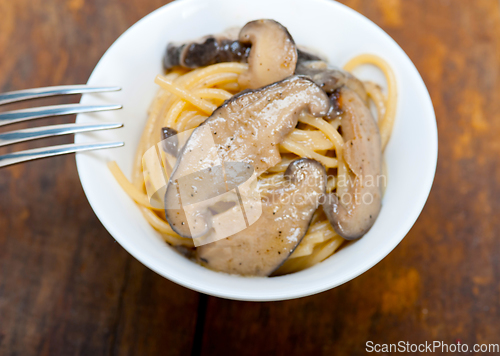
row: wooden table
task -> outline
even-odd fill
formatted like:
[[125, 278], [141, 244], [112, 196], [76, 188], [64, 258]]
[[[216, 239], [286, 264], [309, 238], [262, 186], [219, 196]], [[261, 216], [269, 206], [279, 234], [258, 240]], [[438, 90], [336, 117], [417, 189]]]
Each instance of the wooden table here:
[[[439, 132], [439, 160], [436, 178], [429, 200], [416, 224], [401, 244], [378, 265], [349, 283], [318, 295], [285, 302], [261, 303], [235, 302], [202, 295], [174, 284], [144, 267], [114, 241], [96, 218], [81, 188], [72, 155], [11, 167], [0, 171], [0, 355], [268, 355], [364, 355], [366, 342], [383, 343], [441, 341], [448, 343], [500, 343], [500, 238], [500, 184], [500, 98], [500, 4], [497, 0], [347, 0], [344, 3], [370, 18], [390, 34], [411, 57], [426, 82], [436, 110]], [[162, 0], [0, 0], [0, 91], [53, 85], [85, 83], [95, 64], [111, 43], [132, 24], [166, 2]], [[42, 103], [74, 103], [78, 98], [56, 98]], [[71, 137], [46, 140], [52, 144], [68, 143]], [[71, 118], [46, 119], [42, 123], [70, 122]], [[36, 142], [15, 148], [36, 147]]]

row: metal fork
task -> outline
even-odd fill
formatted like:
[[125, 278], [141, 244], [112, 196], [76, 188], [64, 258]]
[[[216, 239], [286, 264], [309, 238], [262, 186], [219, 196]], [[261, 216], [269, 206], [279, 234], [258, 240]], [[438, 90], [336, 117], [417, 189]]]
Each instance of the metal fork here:
[[[120, 123], [102, 124], [77, 124], [74, 123], [24, 129], [7, 132], [0, 134], [0, 147], [26, 141], [55, 136], [85, 132], [118, 128], [124, 125]], [[64, 105], [48, 106], [4, 112], [0, 112], [0, 126], [46, 117], [121, 109], [122, 105], [92, 105], [68, 104]], [[105, 143], [94, 143], [72, 144], [45, 147], [0, 155], [0, 168], [10, 165], [47, 157], [92, 150], [118, 147], [123, 146], [124, 142], [109, 142]], [[58, 86], [16, 91], [0, 94], [0, 105], [26, 100], [58, 95], [106, 92], [122, 90], [118, 87], [96, 87], [84, 85], [72, 85], [68, 86]]]

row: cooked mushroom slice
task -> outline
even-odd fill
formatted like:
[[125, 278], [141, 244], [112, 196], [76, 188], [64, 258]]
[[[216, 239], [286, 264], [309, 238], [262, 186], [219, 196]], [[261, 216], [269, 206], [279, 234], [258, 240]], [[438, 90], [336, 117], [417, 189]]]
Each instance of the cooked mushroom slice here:
[[340, 93], [342, 88], [339, 88], [335, 90], [330, 94], [329, 95], [332, 105], [330, 112], [328, 116], [331, 118], [335, 118], [339, 116], [343, 113], [343, 111], [340, 104]]
[[178, 149], [178, 140], [177, 136], [178, 132], [174, 129], [169, 127], [162, 127], [161, 132], [163, 150], [168, 153], [175, 157], [176, 155], [177, 157]]
[[343, 148], [343, 157], [348, 167], [347, 178], [343, 180], [339, 177], [338, 197], [335, 193], [330, 193], [322, 206], [331, 224], [340, 235], [349, 240], [360, 238], [369, 230], [375, 221], [381, 208], [381, 187], [380, 183], [381, 173], [381, 144], [379, 131], [376, 123], [369, 110], [355, 92], [347, 88], [341, 88], [340, 93], [340, 104], [343, 111], [341, 122], [342, 131], [345, 142]]
[[291, 162], [282, 178], [267, 184], [262, 184], [259, 188], [262, 200], [262, 214], [258, 220], [246, 229], [227, 238], [198, 247], [196, 252], [198, 260], [211, 269], [227, 273], [254, 276], [268, 276], [280, 266], [290, 255], [301, 241], [308, 228], [313, 214], [317, 210], [319, 199], [325, 193], [326, 173], [324, 168], [319, 162], [305, 158]]
[[[195, 129], [179, 154], [176, 166], [169, 182], [165, 199], [166, 207], [166, 218], [174, 231], [184, 237], [193, 237], [181, 203], [178, 182], [182, 177], [230, 162], [243, 162], [251, 165], [257, 177], [281, 160], [278, 146], [297, 124], [299, 115], [305, 110], [318, 117], [326, 115], [330, 108], [330, 101], [326, 93], [309, 79], [304, 77], [294, 76], [254, 91], [247, 91], [234, 96], [215, 111], [202, 125]], [[198, 192], [213, 191], [216, 186], [229, 191], [219, 179], [214, 176], [213, 181], [200, 179], [193, 181], [192, 189]]]
[[222, 62], [246, 62], [251, 47], [241, 44], [238, 40], [227, 38], [226, 34], [210, 35], [194, 41], [182, 44], [170, 43], [167, 47], [166, 53], [164, 59], [164, 69], [170, 69], [176, 66], [180, 66], [188, 68], [196, 68]]
[[298, 62], [295, 73], [299, 75], [305, 75], [309, 77], [329, 94], [333, 93], [337, 89], [341, 88], [342, 86], [346, 86], [356, 92], [366, 104], [368, 100], [367, 94], [363, 83], [358, 79], [349, 73], [340, 69], [330, 67], [326, 62], [319, 60], [313, 60], [309, 61]]
[[240, 44], [251, 44], [251, 48], [248, 59], [249, 69], [239, 77], [239, 83], [242, 88], [256, 89], [264, 86], [284, 79], [294, 74], [297, 61], [297, 49], [293, 39], [286, 28], [274, 20], [258, 20], [247, 23], [240, 32], [239, 37]]
[[[164, 68], [167, 70], [177, 66], [181, 66], [187, 68], [196, 68], [222, 62], [235, 62], [246, 63], [250, 54], [251, 44], [241, 42], [237, 39], [238, 33], [234, 36], [234, 31], [211, 35], [185, 43], [169, 43], [164, 58]], [[297, 47], [298, 62], [322, 60], [319, 56], [311, 53], [307, 50], [302, 50]]]
[[298, 63], [310, 61], [322, 61], [321, 57], [311, 52], [310, 50], [306, 49], [297, 48], [298, 58], [297, 64]]

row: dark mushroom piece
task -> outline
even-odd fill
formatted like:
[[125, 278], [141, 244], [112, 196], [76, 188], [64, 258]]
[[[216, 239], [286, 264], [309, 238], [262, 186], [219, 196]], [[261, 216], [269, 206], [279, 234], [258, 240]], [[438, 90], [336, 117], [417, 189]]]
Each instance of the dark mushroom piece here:
[[292, 161], [281, 179], [272, 183], [264, 188], [260, 188], [262, 200], [262, 214], [257, 221], [244, 230], [229, 237], [197, 248], [196, 253], [197, 258], [202, 264], [211, 269], [222, 272], [250, 276], [268, 276], [283, 264], [300, 242], [306, 233], [313, 215], [319, 204], [319, 200], [325, 192], [326, 180], [326, 170], [319, 162], [305, 158]]
[[322, 58], [319, 56], [308, 51], [307, 49], [305, 50], [298, 48], [297, 47], [298, 56], [297, 65], [300, 63], [304, 62], [313, 61], [322, 61]]
[[330, 95], [343, 86], [346, 86], [357, 93], [366, 105], [368, 102], [368, 97], [363, 83], [353, 75], [343, 70], [331, 67], [326, 62], [319, 60], [312, 60], [308, 61], [303, 61], [299, 62], [295, 70], [295, 74], [308, 76], [310, 78]]
[[163, 127], [161, 130], [162, 143], [162, 147], [165, 152], [168, 153], [173, 156], [176, 157], [179, 149], [178, 146], [179, 144], [177, 136], [178, 132], [174, 129], [169, 127]]
[[[166, 70], [179, 66], [186, 68], [193, 69], [218, 63], [229, 62], [234, 62], [247, 63], [251, 47], [251, 44], [242, 44], [239, 40], [227, 38], [225, 32], [224, 34], [212, 35], [207, 36], [185, 43], [170, 43], [168, 44], [163, 63]], [[322, 60], [320, 57], [307, 51], [297, 48], [298, 59], [297, 62], [314, 61]]]
[[227, 33], [216, 35], [210, 35], [197, 40], [181, 44], [171, 43], [168, 44], [164, 60], [164, 68], [168, 70], [176, 66], [181, 66], [187, 68], [196, 68], [222, 62], [246, 62], [250, 51], [250, 47], [241, 43], [235, 39], [228, 38]]
[[164, 59], [164, 69], [170, 69], [176, 66], [181, 66], [187, 68], [195, 68], [223, 62], [248, 62], [250, 67], [247, 73], [242, 76], [240, 84], [245, 88], [255, 89], [283, 79], [293, 74], [298, 60], [304, 61], [319, 60], [318, 56], [297, 49], [291, 36], [286, 28], [274, 20], [257, 20], [248, 23], [242, 28], [237, 39], [227, 32], [216, 35], [210, 35], [200, 39], [180, 44], [171, 43], [167, 46], [167, 50]]
[[[330, 108], [330, 101], [326, 93], [308, 78], [297, 76], [293, 76], [282, 81], [254, 91], [248, 91], [235, 95], [220, 107], [200, 126], [194, 130], [178, 156], [178, 160], [168, 184], [165, 200], [166, 218], [173, 230], [183, 237], [194, 237], [181, 202], [179, 179], [206, 170], [215, 170], [211, 179], [193, 179], [192, 189], [193, 199], [200, 201], [210, 198], [209, 193], [219, 195], [229, 191], [217, 171], [218, 167], [230, 162], [241, 162], [249, 164], [257, 177], [281, 160], [278, 146], [297, 124], [299, 115], [305, 110], [318, 117], [326, 115]], [[197, 231], [197, 236], [210, 230], [210, 223], [202, 224], [206, 219], [207, 208], [205, 207], [199, 212], [200, 218], [196, 221], [201, 224]], [[192, 199], [188, 194], [187, 199]]]
[[361, 99], [354, 91], [344, 87], [339, 90], [339, 104], [343, 112], [341, 119], [341, 126], [344, 140], [343, 157], [349, 170], [347, 180], [341, 184], [346, 184], [346, 191], [339, 197], [334, 193], [330, 193], [323, 204], [323, 208], [333, 228], [343, 237], [349, 240], [360, 238], [372, 227], [381, 209], [381, 186], [379, 181], [381, 177], [381, 141], [378, 127], [370, 111]]
[[279, 23], [273, 20], [257, 20], [247, 23], [241, 30], [239, 36], [240, 43], [245, 44], [251, 44], [251, 48], [248, 59], [249, 68], [247, 72], [241, 74], [239, 81], [240, 87], [245, 88], [256, 89], [284, 79], [294, 74], [298, 57], [296, 45], [292, 37], [286, 28]]

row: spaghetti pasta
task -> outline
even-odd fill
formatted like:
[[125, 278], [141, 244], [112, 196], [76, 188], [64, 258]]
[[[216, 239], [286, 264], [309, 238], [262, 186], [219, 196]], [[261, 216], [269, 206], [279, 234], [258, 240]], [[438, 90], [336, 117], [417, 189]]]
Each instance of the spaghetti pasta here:
[[[155, 81], [160, 87], [149, 109], [149, 115], [137, 149], [132, 171], [132, 183], [128, 181], [115, 162], [109, 162], [109, 168], [125, 192], [139, 205], [141, 213], [153, 228], [159, 232], [166, 242], [174, 246], [194, 247], [192, 239], [181, 237], [172, 230], [160, 210], [152, 206], [148, 201], [142, 166], [142, 158], [145, 152], [160, 141], [160, 129], [165, 126], [173, 128], [180, 132], [194, 128], [203, 123], [222, 102], [230, 98], [241, 90], [238, 84], [239, 76], [247, 70], [248, 65], [240, 63], [220, 63], [189, 71], [184, 69], [175, 69], [166, 75], [158, 75]], [[340, 119], [317, 118], [305, 113], [299, 117], [299, 125], [282, 143], [280, 147], [282, 161], [267, 171], [260, 179], [262, 185], [267, 184], [265, 180], [283, 174], [290, 162], [300, 157], [312, 158], [322, 163], [327, 169], [329, 176], [327, 186], [328, 192], [337, 189], [338, 194], [343, 188], [336, 186], [338, 177], [347, 173], [347, 168], [342, 157], [344, 141], [339, 131]], [[307, 233], [293, 253], [274, 274], [278, 275], [295, 272], [307, 268], [324, 260], [333, 254], [343, 244], [344, 239], [337, 234], [320, 207], [314, 215]], [[364, 83], [370, 99], [375, 103], [379, 119], [379, 125], [383, 148], [387, 144], [394, 121], [397, 96], [395, 77], [389, 65], [382, 59], [374, 55], [364, 54], [350, 60], [344, 68], [349, 71], [362, 64], [372, 64], [380, 68], [387, 78], [388, 94], [386, 98], [378, 86], [372, 83]]]
[[[389, 64], [383, 59], [378, 56], [371, 54], [362, 54], [351, 59], [343, 68], [351, 73], [358, 66], [369, 64], [376, 66], [384, 73], [387, 83], [387, 91], [388, 91], [385, 108], [385, 114], [379, 118], [378, 124], [380, 131], [382, 145], [382, 149], [384, 149], [388, 142], [390, 137], [395, 119], [397, 98], [397, 87], [395, 75]], [[369, 95], [374, 99], [376, 103], [378, 98], [373, 96], [373, 91], [368, 91]], [[377, 109], [379, 106], [377, 103]]]

